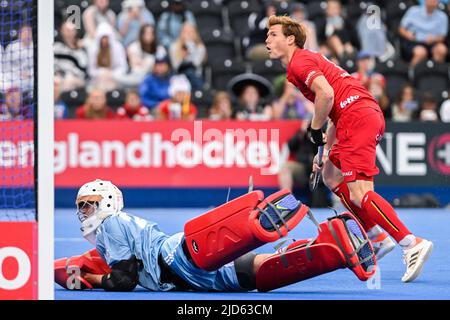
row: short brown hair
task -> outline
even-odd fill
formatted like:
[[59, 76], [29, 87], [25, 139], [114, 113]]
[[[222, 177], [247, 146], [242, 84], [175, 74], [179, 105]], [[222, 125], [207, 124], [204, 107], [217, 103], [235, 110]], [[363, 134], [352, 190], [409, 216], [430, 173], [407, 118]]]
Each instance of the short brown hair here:
[[298, 47], [303, 49], [306, 39], [306, 31], [305, 27], [298, 22], [291, 18], [287, 16], [277, 16], [273, 15], [269, 17], [268, 24], [268, 28], [269, 28], [275, 25], [282, 25], [282, 31], [284, 36], [287, 37], [293, 35], [295, 38], [295, 43]]

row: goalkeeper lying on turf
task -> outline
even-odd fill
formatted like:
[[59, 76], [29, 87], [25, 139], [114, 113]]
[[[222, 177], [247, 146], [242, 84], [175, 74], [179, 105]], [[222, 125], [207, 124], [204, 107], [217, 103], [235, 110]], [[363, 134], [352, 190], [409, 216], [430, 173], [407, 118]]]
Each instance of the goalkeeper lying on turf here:
[[262, 191], [254, 191], [226, 203], [186, 223], [184, 232], [169, 236], [161, 232], [156, 224], [122, 212], [123, 200], [121, 191], [109, 181], [96, 180], [82, 185], [76, 198], [77, 214], [81, 222], [83, 236], [97, 247], [80, 256], [55, 260], [55, 281], [67, 289], [103, 288], [108, 291], [131, 291], [138, 285], [154, 291], [184, 290], [207, 291], [268, 291], [342, 268], [350, 268], [360, 280], [366, 281], [375, 273], [376, 261], [372, 247], [363, 229], [350, 213], [344, 213], [317, 225], [319, 233], [317, 238], [297, 241], [273, 254], [253, 254], [253, 249], [286, 236], [307, 214], [311, 215], [308, 207], [302, 204], [287, 190], [280, 191], [265, 198]]

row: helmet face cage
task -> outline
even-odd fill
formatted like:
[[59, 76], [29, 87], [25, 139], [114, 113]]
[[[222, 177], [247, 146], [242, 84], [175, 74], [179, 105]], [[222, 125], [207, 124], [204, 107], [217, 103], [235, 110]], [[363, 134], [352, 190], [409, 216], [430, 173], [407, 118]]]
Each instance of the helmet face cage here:
[[99, 208], [99, 202], [97, 201], [88, 201], [90, 200], [85, 201], [81, 200], [82, 201], [77, 202], [77, 216], [81, 223], [82, 222], [83, 222], [94, 214], [98, 212]]

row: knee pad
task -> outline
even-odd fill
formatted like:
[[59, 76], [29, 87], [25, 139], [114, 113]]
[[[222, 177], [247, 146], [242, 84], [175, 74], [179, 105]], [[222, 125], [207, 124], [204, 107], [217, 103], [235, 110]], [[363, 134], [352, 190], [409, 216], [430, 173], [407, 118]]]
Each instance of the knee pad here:
[[254, 261], [257, 254], [250, 252], [236, 259], [234, 262], [235, 269], [238, 281], [241, 287], [247, 290], [252, 290], [256, 289], [256, 280], [254, 272]]

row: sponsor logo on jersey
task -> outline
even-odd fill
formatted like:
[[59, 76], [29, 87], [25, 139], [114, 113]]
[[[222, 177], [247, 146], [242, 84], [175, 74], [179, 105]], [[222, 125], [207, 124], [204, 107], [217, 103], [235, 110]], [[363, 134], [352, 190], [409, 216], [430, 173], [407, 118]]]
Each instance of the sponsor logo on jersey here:
[[377, 143], [378, 143], [382, 140], [383, 136], [382, 134], [377, 134], [375, 138], [376, 142]]
[[360, 98], [360, 96], [358, 95], [354, 95], [356, 96], [351, 96], [349, 97], [345, 100], [340, 102], [340, 108], [343, 109], [347, 106], [349, 105]]
[[349, 171], [347, 172], [343, 172], [342, 175], [345, 176], [352, 176], [353, 175], [353, 171]]

